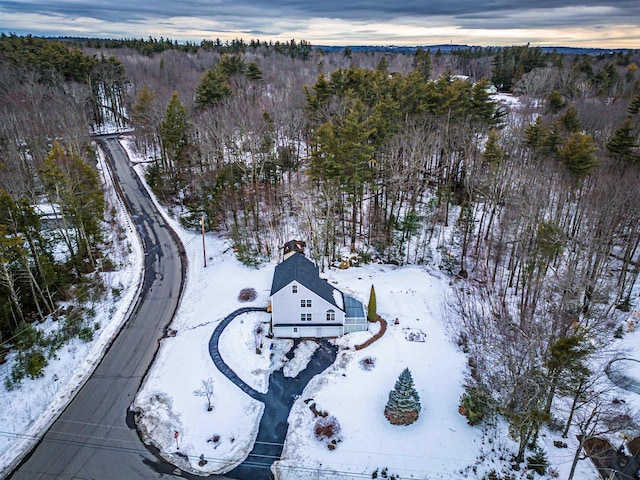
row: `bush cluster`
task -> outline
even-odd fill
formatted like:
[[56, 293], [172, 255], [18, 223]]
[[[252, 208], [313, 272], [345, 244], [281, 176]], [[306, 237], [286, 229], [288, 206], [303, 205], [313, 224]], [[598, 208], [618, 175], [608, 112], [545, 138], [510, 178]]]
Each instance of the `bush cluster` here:
[[334, 450], [339, 442], [341, 441], [340, 435], [341, 429], [340, 425], [336, 417], [331, 415], [319, 416], [316, 421], [314, 428], [314, 433], [317, 439], [324, 442], [329, 450]]

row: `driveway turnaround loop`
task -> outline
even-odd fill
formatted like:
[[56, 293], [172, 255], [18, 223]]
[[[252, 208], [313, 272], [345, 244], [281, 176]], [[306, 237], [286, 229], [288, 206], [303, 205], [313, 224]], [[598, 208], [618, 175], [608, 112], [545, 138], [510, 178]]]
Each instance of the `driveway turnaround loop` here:
[[314, 353], [306, 368], [295, 377], [285, 377], [281, 369], [272, 373], [267, 393], [258, 392], [239, 378], [220, 356], [218, 345], [221, 333], [232, 320], [243, 313], [259, 311], [266, 313], [266, 309], [257, 307], [244, 307], [233, 312], [220, 322], [212, 334], [209, 345], [210, 356], [217, 368], [244, 392], [252, 398], [264, 403], [265, 407], [254, 446], [245, 461], [226, 475], [241, 480], [266, 480], [272, 478], [270, 467], [275, 461], [280, 459], [288, 428], [287, 420], [294, 402], [299, 397], [310, 380], [334, 363], [338, 348], [323, 339], [315, 339], [321, 345]]

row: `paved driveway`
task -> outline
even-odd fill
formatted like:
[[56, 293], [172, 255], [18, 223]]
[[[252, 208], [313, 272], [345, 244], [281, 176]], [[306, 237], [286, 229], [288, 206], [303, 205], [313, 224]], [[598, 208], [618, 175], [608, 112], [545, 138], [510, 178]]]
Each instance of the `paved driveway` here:
[[314, 353], [306, 368], [295, 377], [285, 377], [281, 369], [271, 374], [267, 393], [258, 392], [243, 382], [224, 361], [219, 353], [218, 344], [222, 331], [238, 316], [244, 313], [267, 310], [259, 307], [247, 307], [236, 310], [226, 317], [215, 329], [210, 340], [209, 349], [213, 362], [221, 372], [249, 396], [264, 403], [265, 407], [254, 447], [244, 462], [226, 475], [241, 480], [265, 480], [273, 478], [270, 469], [271, 465], [281, 456], [288, 429], [287, 419], [293, 404], [311, 379], [334, 363], [338, 348], [322, 338], [315, 340], [321, 345]]

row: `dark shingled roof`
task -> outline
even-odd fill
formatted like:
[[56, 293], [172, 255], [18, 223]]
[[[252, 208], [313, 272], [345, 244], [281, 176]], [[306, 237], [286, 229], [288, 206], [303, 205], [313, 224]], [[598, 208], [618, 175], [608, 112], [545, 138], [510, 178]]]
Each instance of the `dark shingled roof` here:
[[293, 255], [276, 266], [271, 289], [271, 295], [273, 295], [292, 282], [295, 281], [301, 284], [344, 312], [344, 307], [337, 305], [333, 293], [335, 289], [342, 296], [341, 292], [319, 277], [319, 269], [309, 260], [300, 253], [294, 253]]

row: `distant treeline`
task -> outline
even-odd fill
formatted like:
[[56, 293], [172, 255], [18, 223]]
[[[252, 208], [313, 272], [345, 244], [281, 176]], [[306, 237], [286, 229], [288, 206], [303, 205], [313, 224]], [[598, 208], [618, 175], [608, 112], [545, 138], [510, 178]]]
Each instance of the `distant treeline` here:
[[307, 59], [312, 51], [312, 45], [303, 39], [298, 42], [294, 39], [285, 42], [275, 41], [262, 41], [258, 39], [252, 39], [248, 43], [242, 39], [236, 39], [224, 42], [218, 38], [214, 40], [203, 40], [199, 43], [187, 41], [183, 42], [161, 37], [159, 39], [154, 37], [125, 39], [105, 39], [70, 37], [58, 38], [59, 41], [76, 43], [83, 47], [99, 49], [107, 48], [111, 49], [130, 48], [135, 50], [144, 55], [150, 55], [170, 50], [195, 53], [199, 50], [209, 51], [224, 54], [240, 54], [249, 51], [265, 50], [295, 58]]

